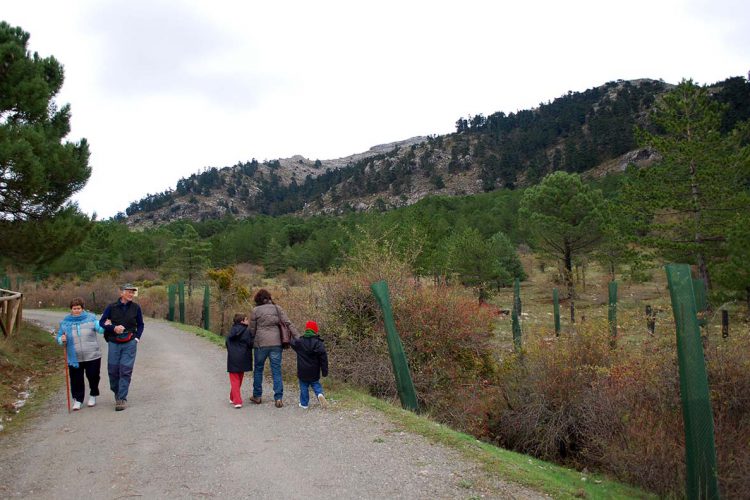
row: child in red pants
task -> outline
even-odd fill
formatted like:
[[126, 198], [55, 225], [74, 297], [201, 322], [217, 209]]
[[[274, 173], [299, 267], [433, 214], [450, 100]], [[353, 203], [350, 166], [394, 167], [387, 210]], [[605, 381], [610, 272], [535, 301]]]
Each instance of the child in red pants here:
[[252, 353], [254, 337], [251, 332], [249, 326], [249, 321], [247, 315], [240, 313], [234, 315], [233, 324], [229, 334], [226, 339], [227, 355], [227, 370], [229, 374], [230, 384], [230, 402], [236, 408], [242, 408], [241, 387], [244, 376], [244, 372], [252, 371], [253, 363], [253, 358]]

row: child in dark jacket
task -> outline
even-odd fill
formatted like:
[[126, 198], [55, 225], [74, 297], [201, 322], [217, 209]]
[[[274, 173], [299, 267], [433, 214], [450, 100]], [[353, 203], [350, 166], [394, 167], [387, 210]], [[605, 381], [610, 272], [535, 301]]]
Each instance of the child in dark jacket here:
[[236, 408], [242, 408], [241, 386], [244, 376], [244, 372], [252, 371], [253, 363], [253, 345], [254, 337], [251, 333], [249, 326], [249, 321], [247, 315], [238, 312], [233, 319], [233, 325], [226, 339], [227, 355], [227, 371], [229, 372], [230, 386], [230, 403]]
[[292, 338], [291, 347], [297, 352], [297, 371], [300, 389], [300, 399], [299, 406], [304, 409], [308, 409], [309, 401], [309, 388], [312, 388], [322, 408], [326, 407], [327, 403], [320, 380], [320, 376], [326, 377], [328, 373], [328, 361], [327, 354], [323, 340], [318, 335], [318, 324], [313, 321], [308, 321], [305, 326], [305, 331], [302, 337]]

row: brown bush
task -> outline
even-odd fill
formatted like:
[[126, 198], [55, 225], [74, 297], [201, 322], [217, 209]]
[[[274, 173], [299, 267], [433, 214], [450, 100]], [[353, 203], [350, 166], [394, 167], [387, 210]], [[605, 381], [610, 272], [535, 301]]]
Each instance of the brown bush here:
[[487, 414], [497, 392], [494, 378], [496, 371], [489, 343], [491, 328], [491, 312], [479, 307], [472, 295], [461, 288], [438, 288], [422, 286], [412, 275], [409, 266], [386, 248], [379, 252], [374, 246], [361, 249], [341, 271], [320, 280], [316, 285], [293, 291], [288, 299], [295, 307], [289, 311], [294, 320], [301, 323], [307, 319], [318, 320], [321, 335], [326, 341], [332, 373], [337, 378], [366, 388], [374, 395], [391, 398], [398, 396], [384, 331], [381, 312], [370, 289], [371, 284], [382, 279], [388, 283], [397, 329], [403, 343], [421, 406], [437, 419], [482, 437], [488, 433]]
[[750, 495], [750, 422], [750, 357], [748, 357], [748, 335], [735, 335], [728, 339], [717, 339], [707, 347], [708, 363], [708, 372], [714, 418], [719, 479], [721, 493], [724, 498], [741, 498]]
[[492, 328], [492, 313], [486, 308], [480, 307], [474, 296], [462, 289], [444, 286], [415, 288], [412, 294], [394, 308], [395, 321], [410, 363], [415, 384], [421, 403], [440, 420], [479, 437], [486, 437], [489, 432], [487, 416], [495, 399], [499, 394], [496, 380], [497, 368], [489, 341]]
[[[492, 417], [491, 430], [497, 442], [504, 446], [550, 460], [609, 472], [620, 479], [666, 496], [684, 496], [685, 478], [685, 443], [675, 340], [671, 334], [610, 350], [606, 322], [592, 321], [571, 337], [528, 339], [523, 355], [512, 358], [503, 367], [501, 382], [504, 400]], [[750, 489], [750, 480], [746, 473], [750, 459], [750, 362], [747, 358], [747, 335], [711, 343], [706, 353], [714, 417], [720, 488], [724, 497], [745, 497]]]
[[75, 297], [82, 297], [86, 304], [86, 309], [99, 314], [103, 311], [106, 306], [119, 298], [118, 286], [122, 283], [117, 276], [113, 277], [108, 275], [99, 277], [89, 282], [82, 282], [78, 280], [69, 281], [58, 278], [44, 281], [33, 285], [29, 285], [24, 294], [26, 307], [52, 308], [57, 307], [67, 308], [71, 299]]
[[497, 408], [493, 416], [492, 431], [496, 441], [505, 446], [549, 460], [569, 460], [577, 454], [583, 446], [585, 417], [588, 410], [586, 402], [591, 399], [591, 392], [600, 379], [606, 375], [611, 355], [607, 337], [595, 334], [593, 330], [581, 329], [576, 336], [547, 339], [541, 338], [527, 340], [523, 353], [512, 357], [506, 362], [501, 377], [501, 385], [505, 406]]

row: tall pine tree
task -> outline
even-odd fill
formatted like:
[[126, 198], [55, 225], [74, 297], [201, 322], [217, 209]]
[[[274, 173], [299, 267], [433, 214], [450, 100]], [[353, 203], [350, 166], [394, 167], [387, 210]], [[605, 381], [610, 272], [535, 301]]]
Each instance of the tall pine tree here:
[[60, 91], [64, 79], [62, 65], [53, 57], [43, 58], [26, 50], [30, 35], [19, 28], [0, 21], [0, 234], [0, 256], [19, 264], [37, 264], [51, 260], [82, 240], [90, 226], [89, 218], [79, 212], [75, 205], [65, 205], [66, 201], [84, 186], [90, 175], [88, 144], [84, 138], [78, 143], [62, 142], [70, 130], [70, 108], [67, 104], [58, 110], [53, 97]]
[[563, 263], [570, 304], [571, 321], [575, 322], [573, 268], [574, 259], [595, 249], [602, 239], [605, 222], [605, 203], [601, 190], [593, 189], [583, 183], [579, 175], [559, 171], [546, 176], [539, 185], [531, 187], [524, 193], [519, 210], [519, 226], [524, 226], [529, 228], [539, 248]]
[[660, 250], [664, 257], [674, 261], [695, 264], [708, 290], [712, 288], [710, 267], [726, 257], [725, 235], [728, 223], [734, 215], [748, 211], [748, 182], [750, 175], [748, 148], [740, 133], [721, 134], [722, 106], [710, 97], [708, 89], [697, 85], [690, 80], [684, 80], [657, 104], [653, 118], [656, 132], [639, 130], [639, 138], [642, 146], [652, 148], [661, 156], [661, 161], [652, 167], [641, 169], [631, 176], [625, 186], [624, 197], [631, 209], [631, 217], [643, 221], [644, 242]]

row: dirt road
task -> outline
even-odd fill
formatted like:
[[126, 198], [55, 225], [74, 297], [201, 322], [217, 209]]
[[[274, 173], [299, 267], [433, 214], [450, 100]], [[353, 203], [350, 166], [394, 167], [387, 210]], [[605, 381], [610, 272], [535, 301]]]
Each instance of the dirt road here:
[[[372, 410], [345, 410], [333, 402], [325, 411], [313, 405], [308, 411], [297, 407], [298, 387], [285, 383], [285, 408], [274, 408], [267, 379], [263, 404], [235, 409], [229, 405], [225, 350], [191, 334], [183, 333], [164, 321], [148, 320], [139, 348], [126, 411], [114, 412], [114, 398], [108, 388], [106, 362], [102, 363], [101, 395], [96, 406], [67, 414], [63, 374], [60, 390], [45, 406], [40, 415], [21, 433], [0, 438], [0, 497], [73, 499], [86, 498], [329, 498], [537, 498], [542, 496], [519, 486], [488, 479], [479, 466], [466, 460], [453, 450], [430, 444], [424, 438], [399, 431], [382, 415]], [[27, 310], [24, 318], [48, 327], [56, 325], [63, 313]], [[248, 398], [252, 383], [243, 383], [243, 397]]]

